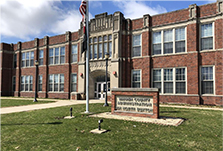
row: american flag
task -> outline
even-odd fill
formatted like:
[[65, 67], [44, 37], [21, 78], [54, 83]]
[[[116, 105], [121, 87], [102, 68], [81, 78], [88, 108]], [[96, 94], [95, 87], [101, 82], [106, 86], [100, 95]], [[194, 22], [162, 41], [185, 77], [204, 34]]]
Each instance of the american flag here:
[[86, 35], [87, 37], [86, 32], [86, 15], [87, 1], [86, 0], [82, 0], [81, 4], [79, 8], [79, 10], [82, 16], [83, 29], [84, 37], [82, 45], [82, 54], [87, 48], [87, 39]]

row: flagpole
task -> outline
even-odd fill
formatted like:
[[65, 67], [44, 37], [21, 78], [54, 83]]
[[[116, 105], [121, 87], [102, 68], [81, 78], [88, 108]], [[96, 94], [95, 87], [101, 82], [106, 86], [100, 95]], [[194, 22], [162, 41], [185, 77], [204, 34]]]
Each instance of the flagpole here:
[[86, 0], [86, 33], [87, 43], [86, 58], [86, 109], [85, 113], [89, 113], [89, 0]]

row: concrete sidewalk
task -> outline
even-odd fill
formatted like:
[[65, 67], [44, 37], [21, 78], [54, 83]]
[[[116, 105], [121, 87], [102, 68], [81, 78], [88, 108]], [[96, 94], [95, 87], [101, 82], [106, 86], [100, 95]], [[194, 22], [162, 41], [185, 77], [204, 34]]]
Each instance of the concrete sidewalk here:
[[[54, 100], [50, 99], [51, 101], [55, 101], [57, 102], [49, 103], [39, 104], [31, 105], [17, 106], [11, 107], [7, 107], [1, 108], [1, 114], [6, 114], [18, 112], [30, 111], [33, 110], [44, 109], [57, 107], [73, 105], [80, 104], [86, 104], [86, 101], [84, 100]], [[89, 102], [90, 104], [95, 103], [104, 103], [104, 100], [89, 100]], [[27, 98], [25, 99], [29, 100], [31, 99]], [[13, 99], [11, 98], [6, 98], [9, 99]], [[18, 99], [20, 98], [15, 98]], [[37, 99], [40, 100], [42, 99]], [[46, 100], [45, 98], [44, 100]]]
[[[48, 101], [55, 101], [57, 102], [41, 104], [29, 105], [20, 106], [10, 107], [5, 107], [0, 109], [1, 110], [0, 113], [3, 114], [7, 114], [11, 113], [20, 112], [28, 111], [42, 109], [58, 107], [65, 106], [80, 104], [86, 104], [86, 100], [67, 100], [49, 99], [39, 99], [37, 100]], [[167, 107], [180, 108], [195, 109], [210, 110], [223, 111], [223, 108], [205, 107], [199, 107], [188, 106], [172, 105], [168, 105], [160, 104], [160, 107]], [[33, 98], [24, 98], [6, 97], [1, 97], [1, 99], [18, 99], [29, 100], [33, 100]], [[89, 102], [90, 104], [95, 103], [104, 103], [104, 100], [97, 100], [91, 99], [93, 100], [89, 100]]]

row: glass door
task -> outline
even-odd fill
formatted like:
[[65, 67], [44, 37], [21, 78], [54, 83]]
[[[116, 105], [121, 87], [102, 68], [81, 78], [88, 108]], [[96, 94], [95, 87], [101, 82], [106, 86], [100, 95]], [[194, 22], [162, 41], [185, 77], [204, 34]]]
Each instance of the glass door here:
[[[106, 82], [99, 82], [95, 83], [95, 98], [100, 99], [104, 99], [105, 98], [106, 90]], [[110, 91], [110, 82], [108, 82], [108, 91]]]

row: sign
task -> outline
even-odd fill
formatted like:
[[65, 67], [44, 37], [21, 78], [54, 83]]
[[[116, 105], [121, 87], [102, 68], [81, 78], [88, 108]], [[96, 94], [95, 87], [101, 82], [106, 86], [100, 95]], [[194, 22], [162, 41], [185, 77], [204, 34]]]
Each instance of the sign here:
[[116, 111], [133, 112], [142, 113], [146, 113], [153, 114], [153, 97], [151, 96], [116, 96], [116, 100], [115, 109]]

